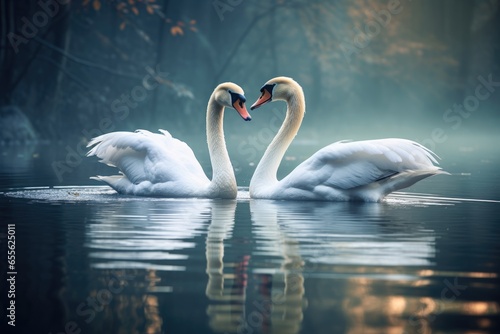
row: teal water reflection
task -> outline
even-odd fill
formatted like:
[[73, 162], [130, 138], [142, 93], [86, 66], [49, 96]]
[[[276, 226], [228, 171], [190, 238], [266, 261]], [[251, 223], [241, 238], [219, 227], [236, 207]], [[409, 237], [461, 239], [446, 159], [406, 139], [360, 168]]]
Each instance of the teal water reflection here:
[[[43, 233], [58, 234], [58, 238], [49, 244], [39, 238], [41, 225], [33, 225], [35, 220], [17, 223], [26, 226], [23, 234], [35, 247], [42, 242], [45, 250], [23, 260], [29, 266], [39, 265], [48, 275], [34, 271], [38, 286], [46, 286], [46, 293], [58, 295], [57, 304], [61, 306], [43, 311], [58, 321], [46, 324], [55, 331], [72, 322], [85, 332], [140, 333], [194, 332], [201, 333], [270, 333], [395, 332], [420, 333], [479, 330], [493, 333], [498, 327], [498, 254], [495, 249], [500, 233], [493, 213], [500, 207], [500, 203], [402, 193], [389, 197], [385, 203], [340, 203], [251, 200], [243, 189], [236, 200], [138, 198], [118, 195], [104, 187], [59, 187], [5, 192], [3, 198], [11, 202], [11, 217], [18, 216], [28, 207], [43, 225]], [[477, 220], [473, 231], [468, 230], [471, 211], [484, 220]], [[54, 300], [38, 296], [38, 304], [53, 306]], [[56, 258], [47, 251], [55, 246], [59, 250]], [[27, 290], [33, 290], [35, 283], [29, 282]]]

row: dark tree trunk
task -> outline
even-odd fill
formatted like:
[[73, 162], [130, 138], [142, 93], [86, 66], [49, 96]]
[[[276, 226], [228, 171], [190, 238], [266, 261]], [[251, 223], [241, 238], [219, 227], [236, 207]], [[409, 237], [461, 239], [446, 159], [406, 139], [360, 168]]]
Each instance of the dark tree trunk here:
[[[166, 34], [167, 28], [165, 20], [168, 14], [169, 0], [164, 0], [162, 5], [161, 10], [163, 17], [159, 22], [158, 29], [158, 45], [157, 43], [155, 66], [161, 66], [163, 62], [164, 58], [166, 42], [165, 44]], [[153, 93], [152, 102], [151, 106], [152, 110], [156, 115], [157, 112], [159, 95], [160, 89], [155, 89]]]
[[14, 73], [13, 73], [15, 66], [15, 52], [8, 39], [8, 34], [12, 32], [17, 33], [15, 30], [15, 25], [14, 2], [10, 1], [1, 1], [0, 8], [0, 27], [1, 31], [0, 60], [0, 106], [11, 104], [12, 86]]
[[[52, 119], [50, 131], [50, 136], [54, 138], [61, 132], [64, 124], [63, 119], [60, 114], [61, 110], [61, 101], [64, 99], [61, 90], [64, 77], [64, 71], [67, 65], [67, 58], [62, 53], [53, 51], [51, 57], [58, 66], [52, 68], [54, 71], [54, 82], [48, 93], [51, 98], [48, 102], [47, 110], [48, 110]], [[71, 39], [71, 33], [69, 28], [70, 16], [70, 9], [71, 3], [60, 7], [59, 18], [56, 16], [55, 20], [59, 19], [54, 28], [54, 45], [65, 52], [68, 52]]]

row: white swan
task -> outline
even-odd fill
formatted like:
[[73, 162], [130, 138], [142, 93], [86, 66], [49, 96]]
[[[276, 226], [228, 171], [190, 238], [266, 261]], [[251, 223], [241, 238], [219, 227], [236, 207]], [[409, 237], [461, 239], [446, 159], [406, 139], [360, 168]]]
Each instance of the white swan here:
[[395, 138], [352, 142], [340, 141], [325, 147], [317, 152], [294, 169], [291, 173], [281, 180], [277, 180], [277, 170], [286, 151], [299, 129], [305, 112], [305, 100], [301, 86], [291, 78], [277, 77], [267, 82], [261, 89], [262, 96], [251, 107], [251, 111], [270, 101], [283, 100], [287, 102], [287, 111], [285, 119], [279, 131], [265, 152], [251, 179], [249, 190], [251, 198], [291, 200], [365, 201], [372, 202], [379, 201], [391, 192], [407, 187], [424, 178], [444, 172], [437, 166], [436, 155], [418, 143], [408, 140]]
[[244, 104], [246, 100], [242, 89], [234, 83], [224, 83], [217, 86], [210, 98], [207, 109], [206, 122], [207, 139], [213, 173], [212, 180], [208, 179], [190, 147], [186, 143], [174, 138], [166, 130], [158, 130], [163, 134], [155, 134], [145, 130], [138, 130], [134, 132], [115, 132], [102, 135], [91, 140], [87, 147], [95, 145], [86, 155], [99, 157], [101, 162], [118, 168], [122, 175], [106, 176], [99, 176], [92, 178], [105, 182], [118, 192], [124, 194], [148, 196], [176, 197], [231, 198], [236, 198], [237, 192], [236, 180], [226, 147], [223, 130], [223, 119], [224, 107], [234, 107], [245, 121], [249, 121], [251, 118]]

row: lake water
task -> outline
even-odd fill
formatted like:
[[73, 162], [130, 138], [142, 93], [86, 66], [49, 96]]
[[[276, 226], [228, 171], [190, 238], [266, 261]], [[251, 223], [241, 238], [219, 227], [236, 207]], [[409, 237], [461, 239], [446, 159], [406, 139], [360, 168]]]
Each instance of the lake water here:
[[[91, 159], [84, 160], [59, 182], [51, 167], [51, 162], [60, 159], [65, 146], [51, 149], [47, 146], [2, 148], [0, 171], [1, 267], [1, 320], [8, 333], [348, 333], [500, 333], [499, 287], [500, 257], [500, 203], [499, 148], [484, 145], [456, 146], [450, 145], [443, 156], [443, 167], [453, 175], [427, 179], [381, 203], [339, 203], [250, 200], [246, 189], [242, 187], [237, 200], [139, 198], [119, 195], [87, 178], [98, 173], [111, 174], [110, 170]], [[7, 325], [6, 308], [12, 298], [7, 298], [9, 271], [6, 265], [8, 224], [15, 224], [15, 329]], [[252, 167], [239, 163], [238, 183], [247, 186]], [[285, 164], [284, 171], [297, 163], [292, 156]]]

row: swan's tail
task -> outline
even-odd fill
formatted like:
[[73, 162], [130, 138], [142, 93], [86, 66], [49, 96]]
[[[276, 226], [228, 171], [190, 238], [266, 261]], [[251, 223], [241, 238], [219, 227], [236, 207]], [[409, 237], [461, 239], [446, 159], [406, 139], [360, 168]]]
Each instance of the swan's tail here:
[[440, 174], [451, 175], [437, 166], [439, 157], [437, 154], [424, 146], [415, 142], [407, 140], [397, 140], [400, 144], [400, 154], [410, 154], [404, 158], [405, 165], [405, 169], [394, 174], [386, 178], [380, 180], [374, 183], [379, 192], [379, 196], [378, 201], [382, 199], [390, 193], [409, 187], [425, 178]]
[[110, 186], [112, 188], [119, 193], [127, 193], [127, 188], [128, 188], [133, 185], [128, 179], [125, 175], [118, 175], [104, 176], [96, 175], [98, 176], [90, 177], [90, 179], [91, 179], [103, 182]]
[[428, 177], [440, 174], [445, 174], [450, 175], [449, 173], [444, 171], [438, 167], [416, 170], [407, 170], [393, 174], [393, 175], [386, 177], [370, 184], [352, 189], [350, 196], [351, 200], [357, 201], [358, 200], [368, 202], [378, 202], [382, 200], [391, 193], [411, 186], [416, 183]]
[[383, 190], [383, 195], [385, 196], [392, 192], [400, 190], [411, 186], [417, 182], [429, 177], [440, 174], [445, 174], [450, 175], [450, 174], [437, 167], [435, 169], [421, 170], [410, 170], [399, 173], [391, 177], [384, 181], [380, 184]]
[[145, 137], [149, 132], [144, 131], [135, 133], [127, 132], [115, 132], [102, 135], [92, 139], [86, 147], [92, 147], [87, 154], [87, 156], [96, 156], [102, 160], [99, 161], [112, 167], [117, 167], [123, 175], [103, 176], [97, 176], [95, 179], [108, 183], [112, 187], [116, 189], [114, 185], [120, 186], [124, 183], [132, 183], [137, 184], [146, 180], [145, 169], [144, 165], [146, 156], [147, 149], [144, 144]]

